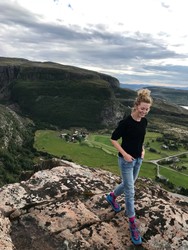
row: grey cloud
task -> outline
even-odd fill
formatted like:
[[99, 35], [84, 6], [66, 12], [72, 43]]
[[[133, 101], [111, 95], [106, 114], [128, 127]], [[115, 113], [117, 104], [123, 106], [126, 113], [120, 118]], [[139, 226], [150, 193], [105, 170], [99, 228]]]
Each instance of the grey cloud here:
[[[38, 19], [33, 17], [30, 12], [26, 12], [24, 8], [9, 5], [7, 4], [3, 6], [1, 3], [0, 7], [5, 9], [1, 15], [0, 22], [8, 25], [11, 24], [14, 26], [19, 25], [17, 28], [17, 34], [9, 33], [9, 37], [23, 43], [50, 43], [58, 45], [70, 47], [76, 44], [77, 48], [73, 46], [73, 50], [80, 50], [80, 54], [85, 53], [93, 58], [103, 57], [108, 59], [111, 58], [116, 60], [115, 57], [119, 60], [123, 59], [125, 60], [137, 58], [146, 59], [162, 59], [170, 57], [173, 58], [180, 56], [168, 50], [165, 46], [152, 39], [152, 37], [146, 34], [135, 33], [133, 37], [129, 37], [128, 34], [111, 33], [106, 31], [103, 25], [99, 25], [94, 28], [81, 30], [79, 26], [69, 26], [69, 27], [59, 24], [40, 23]], [[21, 41], [19, 40], [21, 35]]]
[[1, 24], [10, 25], [17, 25], [32, 26], [34, 20], [35, 22], [37, 19], [36, 17], [32, 15], [32, 13], [21, 7], [21, 6], [4, 2], [0, 2], [0, 7], [1, 11], [0, 18], [0, 22]]
[[159, 83], [162, 85], [167, 85], [170, 87], [178, 87], [182, 86], [187, 87], [188, 83], [187, 76], [188, 66], [175, 66], [171, 65], [161, 66], [148, 66], [140, 65], [140, 71], [138, 68], [137, 71], [142, 73], [145, 71], [146, 72], [150, 72], [150, 74], [148, 75], [141, 74], [129, 75], [130, 74], [117, 75], [118, 78], [125, 83], [129, 83], [129, 82], [133, 83], [137, 83], [137, 82], [148, 85], [151, 85]]
[[[0, 2], [0, 9], [3, 10], [0, 14], [0, 25], [1, 33], [5, 35], [0, 38], [1, 51], [4, 56], [25, 57], [26, 59], [51, 61], [78, 66], [88, 66], [99, 67], [112, 70], [125, 69], [130, 65], [138, 75], [114, 75], [121, 80], [123, 76], [125, 80], [145, 81], [163, 80], [167, 82], [173, 81], [172, 76], [173, 74], [175, 83], [177, 75], [181, 73], [181, 78], [183, 83], [187, 72], [187, 67], [174, 66], [170, 65], [164, 66], [160, 65], [151, 67], [150, 62], [162, 59], [187, 58], [187, 55], [180, 55], [168, 49], [166, 44], [160, 40], [156, 40], [149, 34], [144, 34], [137, 32], [133, 34], [129, 34], [128, 32], [120, 33], [117, 32], [113, 33], [108, 32], [106, 26], [102, 24], [94, 25], [90, 24], [84, 29], [76, 25], [65, 26], [62, 21], [56, 24], [41, 22], [42, 17], [34, 15], [18, 5], [12, 5], [4, 2]], [[15, 54], [9, 54], [5, 47], [10, 45], [11, 51], [15, 51]], [[167, 36], [168, 34], [161, 33], [161, 37]], [[148, 76], [143, 74], [148, 72], [152, 73]]]
[[161, 6], [168, 9], [171, 7], [169, 5], [164, 3], [165, 2], [161, 2]]
[[167, 65], [163, 66], [148, 66], [144, 67], [147, 69], [154, 70], [162, 71], [175, 72], [177, 73], [177, 71], [179, 75], [180, 74], [188, 72], [188, 66], [172, 65]]
[[176, 84], [179, 82], [181, 82], [185, 84], [186, 85], [188, 85], [188, 77], [187, 79], [188, 66], [172, 65], [167, 65], [163, 66], [158, 66], [152, 67], [154, 66], [149, 66], [145, 67], [145, 69], [155, 72], [162, 75], [163, 78], [165, 74], [168, 78], [172, 79], [172, 78], [174, 79]]

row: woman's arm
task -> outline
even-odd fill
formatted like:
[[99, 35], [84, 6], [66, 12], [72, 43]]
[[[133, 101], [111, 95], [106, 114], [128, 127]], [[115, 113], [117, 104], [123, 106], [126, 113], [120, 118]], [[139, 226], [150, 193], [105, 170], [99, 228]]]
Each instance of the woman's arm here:
[[144, 159], [145, 153], [145, 148], [143, 144], [142, 149], [141, 158]]

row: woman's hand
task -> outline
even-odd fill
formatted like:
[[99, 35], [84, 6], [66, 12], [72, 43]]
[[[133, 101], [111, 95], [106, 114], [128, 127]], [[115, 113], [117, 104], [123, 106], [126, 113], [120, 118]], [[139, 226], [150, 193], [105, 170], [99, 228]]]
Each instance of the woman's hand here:
[[132, 162], [134, 160], [134, 156], [133, 158], [129, 153], [128, 155], [127, 153], [123, 155], [123, 158], [128, 162]]
[[141, 158], [144, 159], [145, 154], [145, 150], [144, 147], [141, 154]]
[[119, 142], [115, 140], [111, 140], [111, 141], [114, 146], [122, 155], [124, 159], [128, 162], [132, 162], [134, 159], [135, 158], [130, 155], [131, 154], [126, 153], [119, 143]]

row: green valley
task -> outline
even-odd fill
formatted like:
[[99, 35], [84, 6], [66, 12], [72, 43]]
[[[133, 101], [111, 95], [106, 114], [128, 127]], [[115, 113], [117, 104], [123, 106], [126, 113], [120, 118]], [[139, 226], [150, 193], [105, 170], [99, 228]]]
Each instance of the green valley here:
[[[63, 138], [61, 138], [61, 132], [52, 130], [37, 130], [35, 136], [35, 140], [34, 147], [41, 152], [46, 152], [55, 157], [63, 158], [76, 163], [90, 167], [105, 169], [119, 175], [119, 171], [117, 163], [117, 153], [115, 148], [111, 145], [110, 138], [110, 134], [104, 134], [90, 133], [82, 140], [71, 142], [73, 141], [67, 141]], [[164, 139], [164, 135], [157, 132], [150, 132], [148, 131], [145, 142], [146, 152], [145, 158], [141, 169], [140, 176], [146, 177], [155, 180], [157, 176], [161, 178], [162, 182], [167, 188], [171, 187], [176, 188], [182, 187], [188, 189], [188, 151], [182, 143], [176, 143], [176, 149], [172, 148], [166, 148], [171, 146], [170, 145], [175, 147], [173, 143]], [[165, 159], [168, 158], [173, 159], [168, 162], [160, 162], [160, 159]], [[171, 185], [167, 185], [169, 181]], [[157, 171], [158, 168], [159, 174]]]

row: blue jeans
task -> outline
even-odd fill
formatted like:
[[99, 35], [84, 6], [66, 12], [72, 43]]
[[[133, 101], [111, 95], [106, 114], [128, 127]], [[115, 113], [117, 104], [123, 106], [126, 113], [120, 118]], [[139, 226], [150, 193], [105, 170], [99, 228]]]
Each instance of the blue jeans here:
[[121, 184], [120, 184], [115, 188], [114, 192], [115, 196], [118, 196], [124, 193], [125, 194], [125, 198], [126, 212], [128, 217], [130, 218], [134, 216], [135, 216], [134, 202], [134, 198], [135, 192], [134, 184], [138, 176], [142, 162], [142, 158], [137, 158], [131, 162], [126, 161], [123, 157], [118, 157], [118, 161], [121, 173], [122, 180]]

